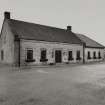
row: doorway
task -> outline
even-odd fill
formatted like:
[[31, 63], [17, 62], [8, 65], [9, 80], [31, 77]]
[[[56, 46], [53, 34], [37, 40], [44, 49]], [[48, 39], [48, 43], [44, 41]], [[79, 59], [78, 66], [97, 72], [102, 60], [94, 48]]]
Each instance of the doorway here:
[[55, 53], [55, 62], [57, 63], [61, 63], [62, 61], [62, 54], [61, 50], [56, 50]]

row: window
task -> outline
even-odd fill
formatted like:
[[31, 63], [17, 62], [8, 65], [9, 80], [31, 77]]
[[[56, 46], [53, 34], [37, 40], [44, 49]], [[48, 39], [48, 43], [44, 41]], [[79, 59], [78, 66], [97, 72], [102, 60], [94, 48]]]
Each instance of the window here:
[[72, 51], [69, 51], [68, 54], [68, 60], [73, 60]]
[[33, 58], [33, 50], [31, 49], [27, 49], [27, 50], [26, 62], [34, 62], [35, 60]]
[[93, 59], [96, 59], [96, 52], [94, 50], [93, 55]]
[[1, 50], [1, 60], [4, 60], [4, 52], [5, 51]]
[[101, 54], [99, 50], [98, 54], [98, 58], [101, 59]]
[[80, 51], [77, 51], [77, 56], [76, 60], [81, 60], [80, 53]]
[[41, 52], [41, 57], [40, 61], [43, 62], [49, 61], [46, 59], [46, 49], [42, 49]]
[[88, 50], [88, 54], [87, 59], [91, 59], [90, 52]]

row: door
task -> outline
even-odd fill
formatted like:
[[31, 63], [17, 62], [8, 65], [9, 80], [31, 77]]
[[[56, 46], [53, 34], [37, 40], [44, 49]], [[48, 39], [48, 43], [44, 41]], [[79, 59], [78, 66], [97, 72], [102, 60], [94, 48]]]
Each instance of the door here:
[[57, 63], [61, 63], [62, 61], [62, 55], [61, 50], [56, 50], [55, 53], [55, 62]]

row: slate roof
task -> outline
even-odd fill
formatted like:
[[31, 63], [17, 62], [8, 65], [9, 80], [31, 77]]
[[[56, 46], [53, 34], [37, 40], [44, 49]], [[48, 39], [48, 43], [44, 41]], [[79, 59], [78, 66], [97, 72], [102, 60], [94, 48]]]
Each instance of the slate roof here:
[[86, 36], [82, 34], [76, 34], [78, 38], [80, 38], [86, 45], [86, 47], [99, 48], [105, 48], [105, 46], [104, 46], [97, 42]]
[[31, 40], [43, 41], [52, 42], [68, 43], [71, 44], [81, 44], [85, 43], [86, 45], [86, 47], [101, 48], [105, 48], [105, 47], [97, 42], [86, 36], [81, 34], [74, 33], [70, 31], [69, 31], [66, 29], [62, 29], [49, 26], [42, 25], [33, 23], [26, 22], [18, 20], [10, 19], [8, 19], [8, 22], [11, 29], [14, 34], [14, 35], [18, 35], [19, 37], [19, 38]]
[[65, 30], [67, 29], [63, 29], [47, 26], [38, 24], [30, 23], [22, 21], [12, 19], [8, 19], [8, 22], [11, 29], [14, 34], [19, 36], [19, 38], [28, 39], [30, 39], [40, 41], [56, 42], [66, 43], [75, 44], [82, 44], [82, 42], [75, 34], [70, 31]]

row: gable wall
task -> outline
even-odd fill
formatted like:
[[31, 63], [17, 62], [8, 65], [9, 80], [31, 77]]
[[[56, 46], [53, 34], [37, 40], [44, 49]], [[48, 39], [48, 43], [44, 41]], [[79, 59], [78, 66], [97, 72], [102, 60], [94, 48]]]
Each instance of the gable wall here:
[[[1, 33], [0, 42], [0, 46], [1, 44], [0, 49], [0, 62], [2, 63], [9, 64], [13, 64], [14, 62], [14, 38], [12, 33], [8, 24], [8, 20], [4, 20], [4, 24], [3, 24]], [[1, 60], [1, 50], [3, 50], [4, 54], [4, 60]]]

